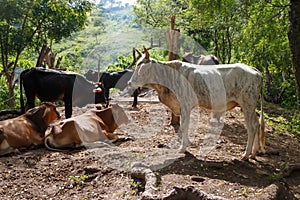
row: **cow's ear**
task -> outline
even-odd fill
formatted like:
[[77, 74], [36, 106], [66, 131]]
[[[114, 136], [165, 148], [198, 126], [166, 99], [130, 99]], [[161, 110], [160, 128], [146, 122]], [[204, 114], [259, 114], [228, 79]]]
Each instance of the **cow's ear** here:
[[44, 119], [46, 117], [47, 113], [51, 111], [51, 108], [47, 106], [46, 107], [44, 110], [42, 117]]
[[140, 57], [142, 56], [142, 52], [135, 48], [134, 48], [137, 53], [138, 53]]
[[150, 55], [146, 47], [144, 47], [145, 59], [147, 59], [147, 61], [150, 57]]

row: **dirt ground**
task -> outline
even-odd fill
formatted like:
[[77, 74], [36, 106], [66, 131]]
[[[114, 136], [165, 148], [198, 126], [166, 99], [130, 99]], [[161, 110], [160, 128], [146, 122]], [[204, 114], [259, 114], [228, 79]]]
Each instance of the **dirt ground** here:
[[[243, 161], [240, 158], [245, 149], [247, 137], [243, 116], [238, 108], [226, 113], [225, 123], [219, 130], [210, 128], [208, 111], [197, 109], [193, 112], [192, 127], [189, 132], [191, 144], [187, 153], [181, 154], [177, 152], [178, 144], [177, 135], [173, 127], [169, 125], [170, 121], [170, 112], [161, 104], [156, 102], [156, 97], [152, 95], [144, 102], [139, 102], [137, 109], [132, 109], [130, 102], [119, 102], [130, 119], [130, 123], [121, 125], [115, 132], [121, 140], [113, 144], [100, 143], [93, 146], [88, 145], [83, 149], [60, 152], [49, 151], [44, 148], [23, 150], [19, 153], [11, 154], [0, 158], [0, 199], [129, 199], [221, 199], [300, 199], [300, 139], [276, 133], [274, 127], [266, 126], [266, 146], [267, 154], [257, 156], [255, 160]], [[283, 111], [271, 109], [265, 106], [265, 111], [270, 115], [284, 115]], [[79, 115], [94, 106], [90, 105], [84, 108], [74, 108], [74, 115]], [[209, 146], [208, 133], [214, 132], [213, 147]], [[63, 113], [64, 109], [60, 106], [59, 110]]]

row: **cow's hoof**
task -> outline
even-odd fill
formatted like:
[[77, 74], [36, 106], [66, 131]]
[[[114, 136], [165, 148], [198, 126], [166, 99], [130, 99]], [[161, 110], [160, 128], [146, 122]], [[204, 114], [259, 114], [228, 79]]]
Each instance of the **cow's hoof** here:
[[137, 108], [137, 104], [132, 104], [132, 108]]
[[245, 160], [249, 160], [249, 154], [247, 154], [246, 152], [242, 155], [241, 160], [247, 161]]
[[261, 155], [262, 154], [266, 154], [266, 150], [263, 148], [261, 149], [260, 150]]
[[242, 155], [241, 160], [246, 161], [250, 159], [248, 158], [250, 157], [246, 156], [247, 157], [243, 156]]
[[185, 153], [186, 151], [186, 147], [180, 147], [179, 149], [179, 153]]

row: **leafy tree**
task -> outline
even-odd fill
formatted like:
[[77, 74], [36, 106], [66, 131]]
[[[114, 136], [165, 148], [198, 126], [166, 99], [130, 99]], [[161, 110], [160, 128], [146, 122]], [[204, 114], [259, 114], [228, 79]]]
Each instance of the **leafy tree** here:
[[[288, 1], [280, 1], [275, 0], [269, 1], [263, 1], [259, 0], [254, 4], [248, 5], [248, 15], [246, 23], [243, 26], [241, 30], [240, 40], [237, 44], [236, 53], [237, 60], [254, 66], [265, 74], [265, 84], [266, 88], [265, 97], [267, 101], [274, 103], [280, 103], [291, 104], [291, 98], [295, 90], [293, 82], [294, 82], [294, 78], [290, 61], [290, 52], [289, 50], [287, 33], [288, 27], [288, 21], [287, 17], [288, 11]], [[290, 102], [283, 100], [287, 98]]]
[[293, 66], [295, 76], [296, 84], [297, 89], [296, 89], [298, 97], [298, 109], [300, 112], [300, 2], [296, 0], [291, 0], [290, 3], [289, 22], [289, 33], [288, 31], [290, 49], [291, 53], [292, 66]]
[[149, 26], [155, 28], [159, 28], [169, 26], [171, 16], [176, 15], [177, 19], [177, 21], [181, 21], [180, 17], [185, 15], [179, 15], [183, 10], [187, 9], [188, 1], [186, 0], [137, 0], [137, 6], [134, 6], [134, 12], [136, 16], [137, 14], [137, 22], [145, 26]]
[[138, 5], [134, 7], [134, 12], [137, 16], [137, 19], [141, 24], [153, 27], [153, 28], [169, 26], [170, 17], [175, 14], [176, 18], [176, 23], [183, 33], [187, 34], [192, 37], [206, 49], [211, 50], [220, 58], [222, 63], [230, 63], [232, 55], [233, 44], [237, 31], [241, 26], [240, 20], [236, 19], [241, 16], [242, 9], [240, 9], [240, 4], [235, 0], [218, 1], [214, 0], [195, 0], [191, 1], [181, 0], [137, 0]]
[[[299, 13], [298, 1], [291, 0], [291, 7], [294, 6], [290, 13], [290, 40], [288, 37], [288, 11], [290, 4], [289, 0], [214, 0], [193, 0], [189, 1], [181, 0], [138, 0], [134, 11], [140, 23], [144, 25], [155, 27], [165, 26], [170, 22], [162, 16], [171, 14], [176, 16], [176, 22], [181, 31], [192, 37], [206, 49], [217, 56], [222, 63], [241, 62], [251, 65], [261, 70], [265, 77], [266, 88], [265, 95], [266, 100], [274, 103], [278, 103], [288, 106], [293, 106], [296, 99], [295, 91], [296, 89], [294, 81], [296, 77], [298, 89], [300, 87], [300, 68], [296, 66], [300, 63], [299, 46], [300, 31], [298, 23], [300, 19], [297, 15]], [[292, 51], [292, 58], [294, 59], [293, 68], [291, 64], [289, 43]], [[167, 5], [175, 5], [179, 7], [174, 8]], [[300, 108], [300, 97], [298, 97], [298, 103]], [[297, 95], [300, 96], [300, 88]]]
[[88, 12], [91, 10], [92, 4], [87, 0], [62, 0], [58, 1], [50, 0], [35, 0], [31, 1], [9, 0], [0, 0], [0, 49], [1, 55], [0, 76], [3, 75], [6, 77], [10, 100], [9, 101], [9, 107], [15, 107], [14, 92], [14, 85], [13, 81], [14, 77], [14, 71], [18, 65], [18, 62], [24, 51], [37, 51], [41, 45], [50, 43], [51, 47], [52, 42], [59, 41], [63, 38], [69, 36], [74, 32], [78, 31], [84, 28]]

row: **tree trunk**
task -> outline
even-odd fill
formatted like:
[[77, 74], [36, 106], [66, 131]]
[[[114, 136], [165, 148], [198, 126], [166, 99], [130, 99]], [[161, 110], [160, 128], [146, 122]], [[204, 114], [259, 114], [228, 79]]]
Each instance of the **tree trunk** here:
[[[9, 99], [7, 100], [8, 102], [8, 104], [10, 108], [14, 108], [15, 106], [14, 88], [13, 79], [13, 74], [8, 72], [7, 70], [5, 73], [7, 81], [7, 84], [9, 92]], [[9, 66], [11, 66], [10, 64]]]
[[290, 48], [292, 64], [294, 71], [295, 78], [296, 84], [296, 89], [298, 100], [298, 109], [300, 112], [300, 1], [298, 0], [291, 0], [290, 2], [289, 19], [289, 26], [288, 35]]
[[15, 108], [15, 103], [14, 88], [14, 84], [11, 82], [14, 80], [12, 80], [8, 83], [9, 89], [9, 98], [10, 96], [9, 103], [9, 107], [11, 108]]
[[[171, 19], [171, 30], [168, 32], [166, 32], [166, 38], [169, 48], [168, 60], [170, 61], [178, 59], [178, 48], [179, 50], [178, 42], [179, 38], [180, 30], [175, 30], [175, 16], [172, 16]], [[177, 128], [178, 127], [179, 127], [180, 122], [180, 118], [179, 116], [175, 116], [172, 111], [171, 121], [171, 125], [172, 125]]]
[[48, 55], [51, 50], [47, 45], [43, 45], [41, 51], [40, 51], [36, 66], [37, 67], [42, 67], [43, 65], [43, 63], [45, 59], [46, 55]]

